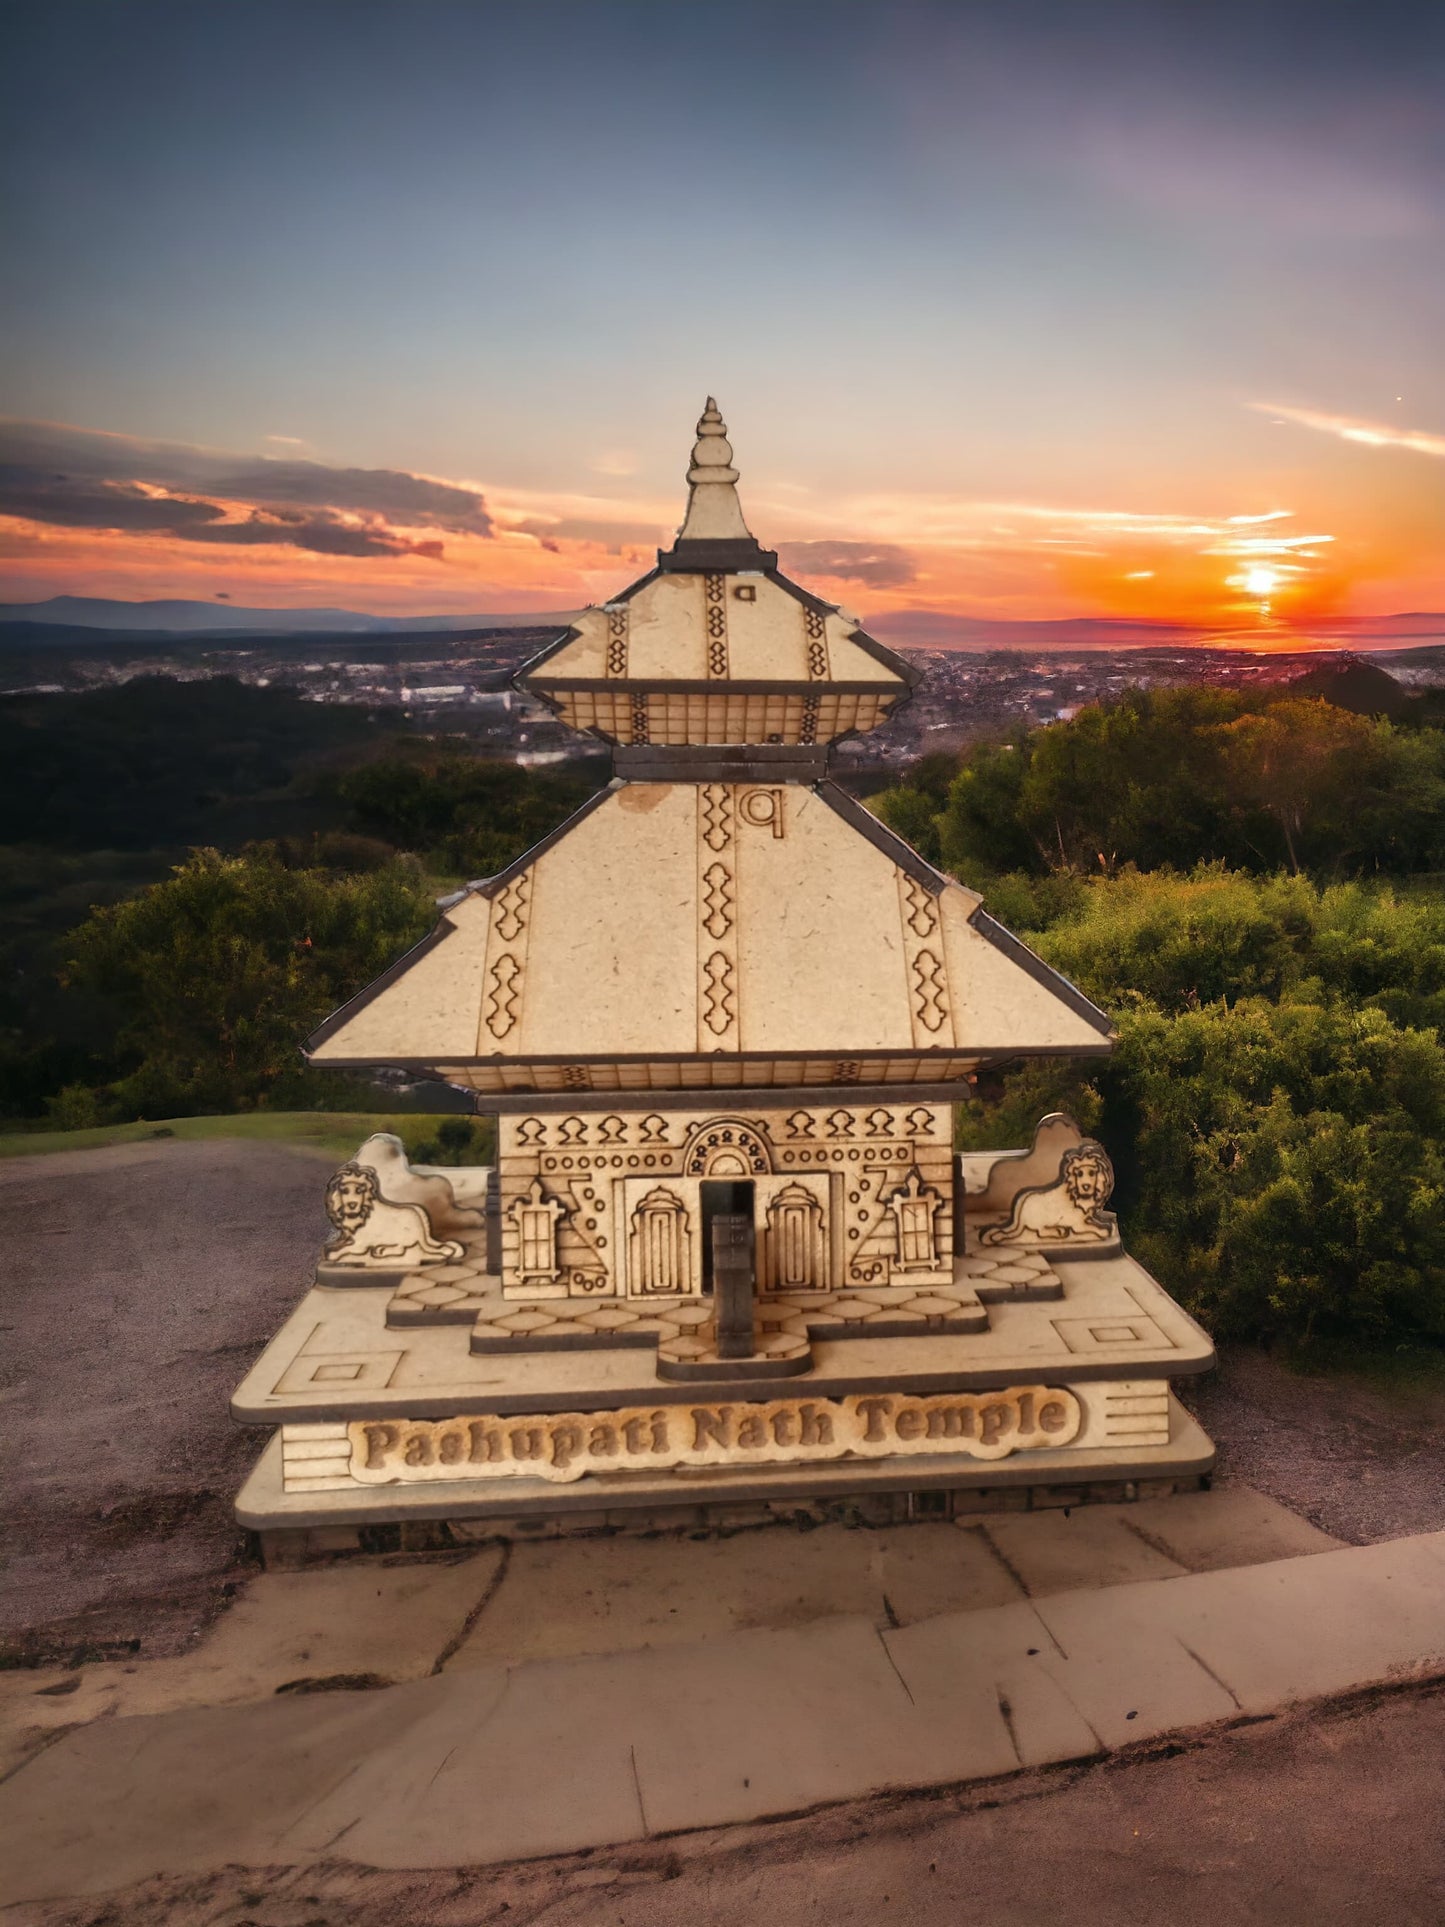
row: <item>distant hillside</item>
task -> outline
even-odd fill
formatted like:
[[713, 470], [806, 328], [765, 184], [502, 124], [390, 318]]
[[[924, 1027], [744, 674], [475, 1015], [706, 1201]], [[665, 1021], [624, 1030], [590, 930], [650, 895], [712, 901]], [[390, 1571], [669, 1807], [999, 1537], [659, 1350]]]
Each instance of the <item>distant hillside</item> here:
[[[897, 647], [983, 652], [999, 649], [1034, 652], [1190, 648], [1205, 645], [1271, 649], [1345, 648], [1377, 654], [1403, 649], [1418, 651], [1445, 644], [1445, 615], [1419, 612], [1379, 617], [1338, 617], [1296, 628], [1257, 623], [1229, 629], [1129, 618], [1088, 617], [1034, 620], [979, 618], [926, 608], [864, 613], [864, 628]], [[73, 636], [78, 629], [102, 632], [126, 644], [161, 638], [211, 643], [273, 637], [411, 636], [518, 628], [560, 631], [574, 619], [577, 610], [389, 616], [332, 608], [264, 608], [214, 601], [173, 599], [134, 601], [63, 595], [39, 602], [0, 604], [0, 641], [9, 646]]]
[[331, 608], [261, 608], [195, 600], [169, 599], [136, 602], [76, 596], [58, 596], [35, 603], [0, 604], [0, 622], [69, 628], [91, 628], [122, 632], [130, 639], [165, 634], [265, 635], [316, 632], [330, 634], [397, 634], [521, 626], [564, 628], [574, 611], [486, 614], [442, 615], [396, 618]]
[[1351, 656], [1332, 658], [1290, 682], [1290, 694], [1319, 697], [1340, 708], [1365, 716], [1381, 716], [1398, 721], [1412, 712], [1421, 700], [1385, 670], [1372, 662]]
[[939, 610], [907, 609], [864, 614], [863, 625], [868, 632], [893, 645], [975, 652], [996, 649], [1073, 651], [1130, 648], [1161, 648], [1211, 645], [1276, 650], [1292, 643], [1302, 650], [1345, 646], [1379, 653], [1391, 647], [1413, 649], [1445, 641], [1445, 614], [1416, 612], [1380, 617], [1340, 617], [1294, 625], [1255, 622], [1222, 628], [1129, 618], [1090, 617], [1026, 620], [964, 616]]

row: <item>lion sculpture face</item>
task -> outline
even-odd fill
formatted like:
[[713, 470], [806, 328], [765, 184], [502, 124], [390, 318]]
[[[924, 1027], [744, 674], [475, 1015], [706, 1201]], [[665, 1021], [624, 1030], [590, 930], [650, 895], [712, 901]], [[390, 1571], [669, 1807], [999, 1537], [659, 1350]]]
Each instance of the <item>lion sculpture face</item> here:
[[371, 1215], [379, 1194], [376, 1176], [369, 1168], [353, 1163], [340, 1167], [328, 1185], [326, 1196], [327, 1213], [332, 1223], [343, 1236], [353, 1235], [364, 1226]]
[[1113, 1190], [1113, 1172], [1107, 1156], [1097, 1144], [1086, 1142], [1067, 1150], [1062, 1160], [1060, 1176], [1071, 1202], [1091, 1217], [1105, 1205]]
[[1075, 1240], [1097, 1243], [1113, 1236], [1113, 1220], [1102, 1210], [1113, 1189], [1113, 1169], [1101, 1144], [1088, 1139], [1064, 1151], [1056, 1180], [1024, 1189], [1016, 1194], [1006, 1220], [981, 1229], [978, 1241], [984, 1245], [1005, 1245], [1021, 1239], [1056, 1245]]

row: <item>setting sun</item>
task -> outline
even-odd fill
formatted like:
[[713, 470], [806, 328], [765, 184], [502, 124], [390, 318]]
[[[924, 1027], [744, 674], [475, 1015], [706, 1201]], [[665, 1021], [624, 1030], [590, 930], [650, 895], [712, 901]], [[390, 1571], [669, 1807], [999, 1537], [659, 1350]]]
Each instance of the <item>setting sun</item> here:
[[1244, 586], [1251, 595], [1269, 596], [1279, 583], [1279, 577], [1276, 571], [1261, 566], [1249, 570], [1244, 577]]

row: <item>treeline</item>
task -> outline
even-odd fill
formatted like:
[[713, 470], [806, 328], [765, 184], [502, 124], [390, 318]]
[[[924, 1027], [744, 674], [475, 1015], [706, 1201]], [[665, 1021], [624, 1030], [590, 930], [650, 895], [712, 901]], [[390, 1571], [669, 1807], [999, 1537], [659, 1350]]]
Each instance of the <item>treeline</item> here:
[[311, 703], [284, 689], [258, 689], [223, 678], [189, 683], [141, 677], [119, 688], [0, 701], [0, 792], [12, 841], [0, 847], [0, 897], [6, 928], [0, 954], [0, 1115], [72, 1125], [251, 1108], [375, 1108], [376, 1087], [305, 1070], [297, 1046], [331, 1008], [364, 985], [432, 924], [438, 891], [501, 867], [574, 811], [606, 776], [604, 760], [539, 773], [473, 753], [464, 741], [431, 742], [386, 713]]
[[961, 759], [929, 757], [899, 786], [871, 799], [873, 808], [926, 855], [965, 880], [1009, 872], [1111, 875], [1129, 865], [1148, 870], [1215, 860], [1259, 874], [1279, 869], [1325, 875], [1404, 874], [1445, 869], [1445, 729], [1408, 727], [1352, 713], [1322, 699], [1292, 697], [1271, 701], [1197, 686], [1173, 691], [1130, 691], [1116, 705], [1088, 707], [1070, 722], [1018, 732], [1007, 742], [977, 745]]
[[1119, 1170], [1118, 1202], [1129, 1246], [1215, 1333], [1313, 1346], [1445, 1342], [1445, 888], [1445, 734], [1431, 727], [1405, 730], [1298, 697], [1269, 702], [1196, 689], [1126, 698], [958, 759], [931, 758], [870, 803], [894, 827], [984, 895], [990, 909], [1113, 1016], [1121, 1037], [1114, 1057], [1085, 1075], [1041, 1065], [993, 1081], [960, 1119], [965, 1144], [1022, 1144], [1044, 1110], [1067, 1107], [1107, 1142]]

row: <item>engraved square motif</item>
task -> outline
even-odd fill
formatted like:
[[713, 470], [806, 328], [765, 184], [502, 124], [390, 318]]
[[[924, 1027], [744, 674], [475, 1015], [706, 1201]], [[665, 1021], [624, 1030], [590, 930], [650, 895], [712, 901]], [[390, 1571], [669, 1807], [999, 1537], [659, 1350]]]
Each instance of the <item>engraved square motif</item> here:
[[1130, 1319], [1084, 1318], [1060, 1319], [1051, 1322], [1071, 1354], [1086, 1354], [1123, 1350], [1134, 1351], [1143, 1349], [1169, 1351], [1175, 1348], [1157, 1324], [1150, 1318], [1141, 1315]]
[[281, 1375], [274, 1388], [275, 1393], [299, 1393], [314, 1389], [379, 1390], [388, 1387], [405, 1353], [398, 1351], [326, 1354], [302, 1354], [294, 1359]]

